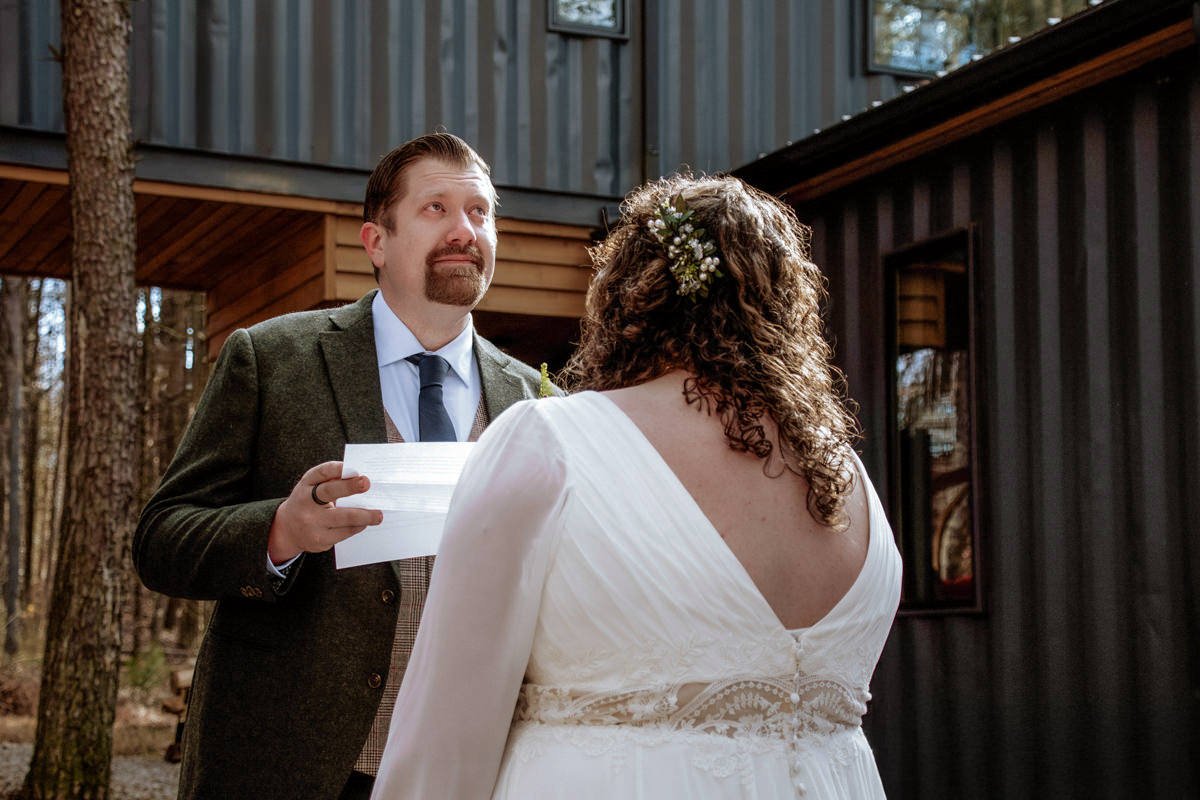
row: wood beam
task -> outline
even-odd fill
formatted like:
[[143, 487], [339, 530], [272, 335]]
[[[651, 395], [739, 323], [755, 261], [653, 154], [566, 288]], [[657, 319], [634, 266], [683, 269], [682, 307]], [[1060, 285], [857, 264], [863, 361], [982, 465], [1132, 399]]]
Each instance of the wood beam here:
[[[137, 179], [134, 183], [134, 193], [164, 197], [268, 207], [282, 209], [361, 216], [361, 205], [330, 200], [183, 184]], [[6, 164], [0, 164], [0, 179], [9, 179], [60, 186], [67, 186], [68, 180], [65, 171]]]
[[780, 195], [787, 201], [794, 204], [809, 201], [896, 165], [941, 148], [1028, 112], [1116, 77], [1190, 46], [1196, 42], [1196, 34], [1191, 21], [1183, 21], [1069, 69], [913, 135], [791, 186]]

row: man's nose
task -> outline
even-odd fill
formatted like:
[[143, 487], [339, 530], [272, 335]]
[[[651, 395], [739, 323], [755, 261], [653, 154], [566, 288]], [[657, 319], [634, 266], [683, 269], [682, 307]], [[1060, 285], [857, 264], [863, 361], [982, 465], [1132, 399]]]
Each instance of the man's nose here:
[[451, 243], [460, 244], [474, 244], [476, 237], [476, 233], [467, 213], [464, 211], [456, 214], [453, 219], [451, 227], [447, 234], [447, 241]]

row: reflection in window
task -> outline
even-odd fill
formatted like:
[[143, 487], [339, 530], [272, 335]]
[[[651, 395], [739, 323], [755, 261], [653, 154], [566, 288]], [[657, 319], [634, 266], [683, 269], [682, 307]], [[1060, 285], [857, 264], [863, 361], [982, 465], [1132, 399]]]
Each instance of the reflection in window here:
[[935, 73], [940, 70], [951, 69], [1007, 44], [1012, 37], [1024, 37], [1088, 7], [1088, 0], [868, 0], [871, 4], [872, 64], [877, 68], [917, 73]]
[[972, 469], [970, 319], [965, 233], [889, 261], [893, 268], [895, 337], [896, 347], [894, 367], [893, 516], [905, 564], [903, 601], [907, 607], [930, 608], [973, 606], [976, 602], [976, 565]]
[[599, 36], [620, 39], [624, 39], [628, 36], [625, 28], [626, 6], [627, 0], [550, 0], [549, 7], [548, 29], [556, 32], [588, 36]]
[[616, 0], [554, 0], [557, 7], [557, 17], [560, 22], [612, 28], [616, 27], [618, 23]]

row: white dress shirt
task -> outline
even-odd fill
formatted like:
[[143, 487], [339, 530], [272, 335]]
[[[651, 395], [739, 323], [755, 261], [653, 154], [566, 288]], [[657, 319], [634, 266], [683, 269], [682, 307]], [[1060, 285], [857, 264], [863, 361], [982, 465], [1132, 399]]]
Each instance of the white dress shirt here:
[[419, 367], [405, 359], [415, 354], [431, 352], [444, 358], [451, 366], [443, 384], [443, 401], [459, 441], [464, 441], [469, 437], [481, 398], [481, 378], [473, 350], [473, 325], [469, 316], [465, 329], [454, 339], [436, 351], [427, 351], [403, 322], [395, 314], [383, 299], [382, 293], [378, 293], [373, 300], [372, 312], [383, 405], [405, 442], [419, 442], [418, 404], [420, 388]]
[[[410, 329], [395, 314], [378, 292], [373, 300], [372, 311], [378, 368], [384, 408], [406, 443], [419, 441], [419, 402], [420, 383], [418, 366], [406, 360], [412, 354], [432, 352], [446, 360], [450, 366], [443, 385], [443, 401], [459, 441], [465, 441], [470, 435], [482, 394], [480, 373], [473, 349], [473, 324], [469, 315], [466, 327], [460, 335], [436, 351], [426, 351]], [[268, 572], [281, 579], [297, 556], [280, 565], [275, 565], [267, 558]]]

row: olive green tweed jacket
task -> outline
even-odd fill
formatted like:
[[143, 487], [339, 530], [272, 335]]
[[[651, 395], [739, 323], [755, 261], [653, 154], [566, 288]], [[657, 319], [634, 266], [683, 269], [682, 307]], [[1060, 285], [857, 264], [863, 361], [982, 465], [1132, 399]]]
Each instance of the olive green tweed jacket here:
[[[394, 598], [400, 595], [396, 570], [387, 562], [336, 571], [332, 551], [305, 555], [290, 567], [286, 582], [272, 578], [266, 569], [267, 538], [275, 510], [306, 470], [321, 462], [341, 459], [346, 442], [386, 442], [371, 309], [374, 291], [346, 308], [290, 314], [232, 334], [225, 344], [194, 417], [160, 485], [141, 515], [134, 539], [132, 558], [147, 587], [170, 595], [218, 601], [197, 660], [184, 742], [180, 798], [337, 798], [370, 728], [384, 688], [370, 676], [387, 674], [398, 610]], [[492, 420], [514, 402], [538, 396], [539, 374], [476, 336], [474, 348], [482, 379], [484, 404]]]

